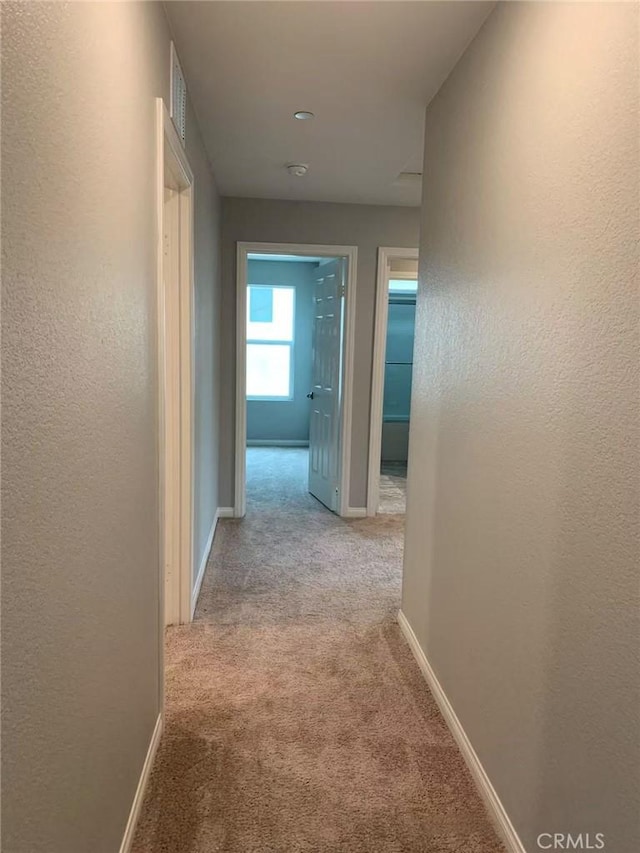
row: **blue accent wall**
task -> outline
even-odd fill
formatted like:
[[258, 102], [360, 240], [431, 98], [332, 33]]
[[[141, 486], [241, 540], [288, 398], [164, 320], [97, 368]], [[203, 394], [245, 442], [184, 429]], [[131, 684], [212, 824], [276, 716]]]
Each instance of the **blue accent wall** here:
[[248, 260], [248, 285], [277, 285], [292, 286], [296, 287], [295, 310], [295, 330], [293, 399], [281, 401], [247, 401], [247, 440], [308, 441], [309, 435], [310, 403], [306, 396], [311, 389], [312, 362], [313, 282], [317, 275], [318, 263]]

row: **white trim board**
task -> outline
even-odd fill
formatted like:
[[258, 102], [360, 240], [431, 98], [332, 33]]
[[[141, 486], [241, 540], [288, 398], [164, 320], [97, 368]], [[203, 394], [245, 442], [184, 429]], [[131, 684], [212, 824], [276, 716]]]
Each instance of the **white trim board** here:
[[248, 254], [284, 254], [312, 257], [347, 258], [347, 278], [345, 292], [345, 317], [344, 322], [342, 396], [340, 415], [340, 480], [339, 515], [346, 516], [350, 492], [353, 383], [357, 266], [358, 251], [357, 246], [247, 242], [238, 241], [236, 248], [236, 345], [235, 382], [234, 517], [243, 518], [246, 511], [246, 420], [246, 303]]
[[[193, 576], [193, 515], [195, 479], [193, 475], [194, 341], [193, 300], [194, 274], [194, 177], [185, 152], [163, 100], [156, 98], [157, 277], [157, 323], [159, 390], [158, 432], [160, 453], [159, 470], [161, 557], [160, 569], [161, 609], [159, 645], [161, 662], [163, 662], [164, 625], [190, 621]], [[167, 287], [167, 276], [177, 286]], [[164, 681], [162, 670], [159, 684]]]
[[[390, 264], [393, 259], [405, 259], [418, 260], [419, 252], [418, 248], [402, 248], [378, 247], [374, 336], [372, 366], [371, 399], [369, 434], [369, 450], [367, 496], [367, 515], [375, 516], [378, 508], [381, 455], [386, 338], [387, 330], [389, 297], [388, 288], [388, 281], [390, 277]], [[398, 277], [404, 277], [410, 274], [401, 273]]]
[[247, 439], [246, 446], [249, 447], [309, 447], [309, 440], [265, 439]]
[[146, 789], [162, 734], [163, 724], [161, 713], [157, 718], [136, 790], [127, 822], [119, 853], [130, 853], [136, 828], [143, 802]]
[[342, 517], [349, 518], [363, 518], [367, 516], [367, 507], [347, 507], [343, 513], [342, 512]]
[[234, 507], [218, 507], [218, 519], [227, 518], [234, 518]]
[[430, 689], [470, 771], [475, 784], [488, 810], [490, 816], [509, 853], [526, 853], [524, 846], [511, 822], [505, 809], [450, 702], [437, 678], [404, 613], [400, 610], [398, 614], [398, 624]]
[[206, 568], [210, 555], [214, 540], [218, 520], [220, 516], [220, 510], [218, 507], [215, 512], [211, 527], [197, 574], [191, 598], [191, 619], [193, 620]]

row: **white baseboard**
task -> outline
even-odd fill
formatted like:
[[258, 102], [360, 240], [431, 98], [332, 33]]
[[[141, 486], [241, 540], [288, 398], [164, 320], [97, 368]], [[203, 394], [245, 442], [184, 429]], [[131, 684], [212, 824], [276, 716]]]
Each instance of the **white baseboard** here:
[[161, 737], [163, 725], [162, 715], [158, 715], [136, 790], [119, 853], [129, 853], [131, 848], [145, 793]]
[[191, 619], [193, 619], [202, 583], [213, 542], [218, 519], [220, 516], [220, 508], [215, 511], [213, 520], [204, 551], [196, 576], [194, 587], [192, 591], [191, 602]]
[[408, 621], [402, 611], [398, 612], [398, 624], [414, 656], [470, 771], [479, 792], [488, 810], [489, 814], [509, 853], [526, 853], [524, 846], [511, 822], [507, 813], [479, 759], [463, 727], [436, 676]]
[[218, 518], [234, 518], [234, 507], [219, 507], [217, 512]]
[[367, 516], [367, 507], [347, 507], [345, 511], [343, 512], [342, 517], [349, 518], [363, 518]]
[[309, 447], [309, 440], [299, 440], [257, 439], [247, 439], [246, 443], [247, 447]]

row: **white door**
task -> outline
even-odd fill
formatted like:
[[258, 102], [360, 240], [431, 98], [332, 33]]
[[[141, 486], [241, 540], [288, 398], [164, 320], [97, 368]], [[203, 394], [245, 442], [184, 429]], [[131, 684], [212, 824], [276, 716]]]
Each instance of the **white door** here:
[[309, 492], [335, 513], [339, 508], [340, 446], [341, 360], [346, 259], [336, 259], [320, 266], [314, 286], [314, 301], [312, 377], [309, 451]]

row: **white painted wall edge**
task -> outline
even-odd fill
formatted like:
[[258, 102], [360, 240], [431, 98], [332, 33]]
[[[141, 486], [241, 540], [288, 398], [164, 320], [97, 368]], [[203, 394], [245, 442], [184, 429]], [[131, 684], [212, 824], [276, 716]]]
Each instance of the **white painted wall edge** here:
[[272, 439], [274, 440], [266, 439], [247, 439], [246, 443], [247, 447], [309, 447], [309, 440], [284, 440]]
[[136, 828], [143, 802], [146, 789], [162, 734], [163, 724], [162, 714], [159, 714], [157, 718], [134, 797], [119, 853], [130, 853]]
[[210, 554], [214, 539], [218, 519], [220, 516], [220, 509], [216, 508], [211, 527], [205, 546], [203, 554], [197, 573], [191, 597], [191, 621], [193, 619], [199, 596], [203, 579]]
[[367, 516], [367, 507], [347, 507], [342, 514], [342, 517], [349, 518], [363, 518]]
[[488, 810], [489, 814], [509, 853], [526, 853], [524, 846], [511, 822], [507, 813], [477, 755], [463, 727], [436, 676], [405, 615], [400, 609], [398, 616], [398, 624], [412, 652], [471, 773], [476, 786]]

